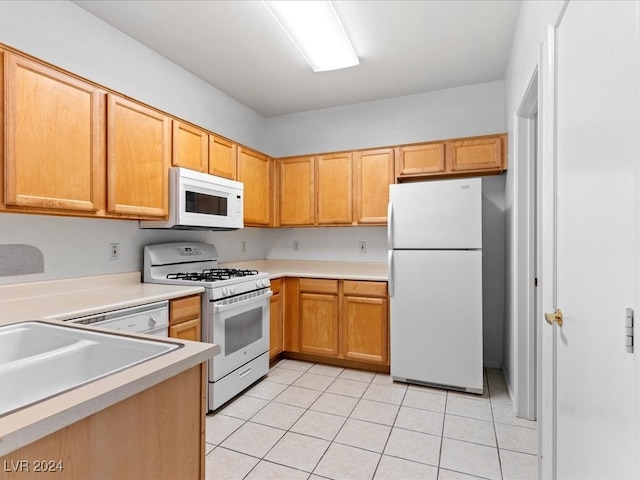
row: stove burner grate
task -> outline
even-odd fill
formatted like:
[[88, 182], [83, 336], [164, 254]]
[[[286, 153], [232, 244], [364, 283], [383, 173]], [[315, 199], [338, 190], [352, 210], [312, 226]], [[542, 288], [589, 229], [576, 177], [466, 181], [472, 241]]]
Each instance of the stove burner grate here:
[[258, 270], [229, 269], [225, 268], [223, 269], [206, 269], [200, 272], [173, 273], [167, 274], [167, 279], [176, 280], [186, 280], [195, 281], [212, 282], [231, 279], [231, 278], [246, 277], [259, 274]]

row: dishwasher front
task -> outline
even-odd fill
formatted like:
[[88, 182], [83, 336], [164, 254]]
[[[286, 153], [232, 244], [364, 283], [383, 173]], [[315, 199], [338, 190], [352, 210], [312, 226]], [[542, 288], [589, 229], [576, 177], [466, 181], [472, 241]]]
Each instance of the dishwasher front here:
[[168, 300], [131, 307], [125, 308], [68, 320], [69, 322], [133, 333], [139, 333], [161, 337], [168, 337], [168, 327], [169, 323], [168, 312]]

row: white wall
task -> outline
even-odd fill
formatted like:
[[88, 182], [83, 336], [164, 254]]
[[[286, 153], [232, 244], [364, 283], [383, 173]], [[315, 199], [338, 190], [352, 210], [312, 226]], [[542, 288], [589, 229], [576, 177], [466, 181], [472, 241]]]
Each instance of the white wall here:
[[492, 82], [388, 99], [267, 118], [266, 123], [266, 149], [272, 156], [281, 157], [309, 153], [317, 153], [422, 142], [433, 140], [506, 132], [503, 115], [504, 95], [504, 85], [502, 81]]
[[[558, 1], [525, 0], [522, 3], [505, 77], [505, 113], [509, 138], [513, 140], [515, 132], [515, 115], [524, 97], [531, 75], [537, 66], [539, 45], [547, 41], [547, 26], [555, 24], [564, 2]], [[505, 296], [503, 366], [509, 385], [512, 389], [516, 384], [516, 364], [514, 348], [516, 341], [516, 302], [517, 246], [518, 232], [516, 173], [519, 165], [514, 146], [514, 141], [509, 141], [509, 154], [510, 168], [506, 173], [505, 196]]]

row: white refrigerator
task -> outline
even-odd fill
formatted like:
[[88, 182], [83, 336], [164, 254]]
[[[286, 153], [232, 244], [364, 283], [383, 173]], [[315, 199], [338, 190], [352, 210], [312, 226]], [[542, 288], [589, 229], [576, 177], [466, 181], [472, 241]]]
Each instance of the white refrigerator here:
[[482, 291], [482, 201], [481, 178], [442, 180], [391, 185], [388, 224], [390, 316], [390, 369], [393, 380], [478, 393], [483, 392]]

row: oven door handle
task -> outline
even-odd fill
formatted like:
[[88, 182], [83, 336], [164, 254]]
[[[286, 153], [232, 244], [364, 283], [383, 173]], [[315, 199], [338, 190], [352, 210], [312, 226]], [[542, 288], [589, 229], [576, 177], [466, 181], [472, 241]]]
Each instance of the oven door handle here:
[[219, 313], [235, 309], [258, 302], [258, 301], [265, 300], [269, 298], [274, 294], [271, 290], [270, 291], [257, 297], [252, 297], [248, 299], [239, 302], [228, 304], [216, 305], [214, 301], [214, 313]]

